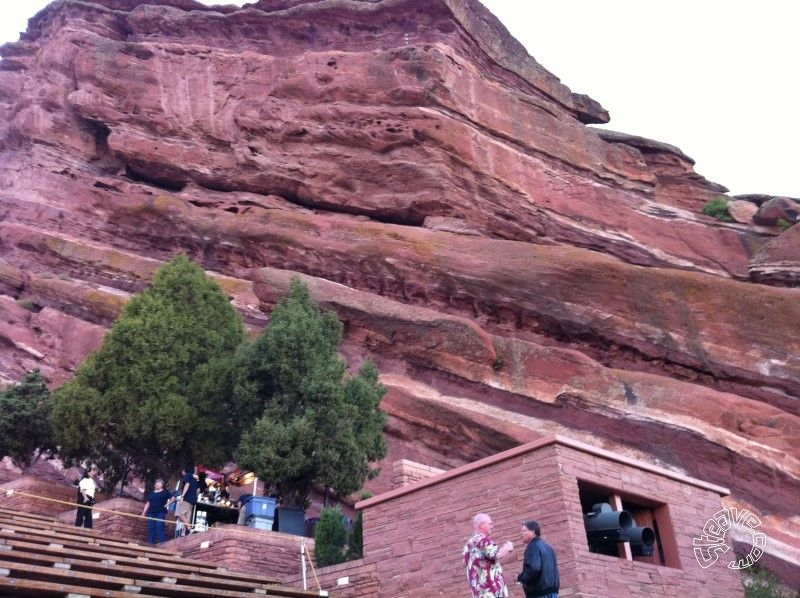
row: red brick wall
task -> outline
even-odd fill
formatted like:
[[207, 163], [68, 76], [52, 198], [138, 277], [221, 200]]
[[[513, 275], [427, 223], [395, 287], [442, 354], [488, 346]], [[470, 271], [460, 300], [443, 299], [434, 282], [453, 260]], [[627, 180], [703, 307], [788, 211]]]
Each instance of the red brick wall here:
[[591, 553], [586, 549], [582, 515], [573, 502], [566, 522], [575, 541], [573, 553], [575, 560], [570, 569], [570, 577], [576, 580], [576, 587], [588, 593], [592, 588], [600, 589], [604, 595], [649, 596], [699, 595], [727, 597], [744, 595], [738, 574], [729, 570], [723, 565], [707, 570], [702, 569], [694, 558], [692, 540], [701, 533], [705, 521], [722, 507], [720, 496], [715, 492], [624, 464], [611, 461], [563, 446], [556, 447], [562, 474], [577, 488], [578, 480], [619, 488], [622, 492], [666, 503], [673, 526], [673, 530], [661, 530], [662, 534], [670, 534], [677, 545], [677, 567], [664, 567]]
[[[214, 562], [231, 570], [256, 573], [269, 576], [281, 577], [301, 574], [301, 543], [305, 544], [308, 558], [313, 555], [314, 543], [313, 539], [276, 532], [261, 531], [238, 525], [230, 524], [216, 526], [209, 530], [171, 541], [164, 547], [181, 551], [186, 557]], [[308, 571], [309, 577], [311, 573], [309, 566]]]
[[[24, 476], [0, 485], [0, 506], [34, 514], [51, 516], [55, 518], [62, 513], [71, 509], [76, 501], [77, 489], [67, 484], [61, 484], [33, 477]], [[73, 508], [72, 513], [72, 519], [74, 522], [75, 513]]]
[[[74, 523], [76, 512], [75, 504], [78, 490], [70, 485], [24, 476], [0, 486], [0, 506], [34, 514], [50, 516], [66, 524]], [[115, 538], [147, 542], [146, 520], [137, 517], [141, 512], [144, 503], [129, 499], [115, 498], [105, 501], [103, 495], [97, 494], [98, 501], [93, 510], [93, 528]]]
[[[312, 590], [320, 588], [327, 591], [330, 598], [367, 598], [379, 596], [380, 585], [376, 576], [376, 567], [374, 563], [366, 563], [361, 559], [341, 564], [320, 568], [313, 571], [309, 568], [307, 575], [307, 588]], [[291, 575], [282, 579], [286, 584], [295, 587], [302, 587], [302, 575]]]
[[147, 541], [147, 520], [140, 517], [144, 503], [132, 499], [122, 498], [113, 498], [113, 499], [97, 502], [93, 509], [93, 529], [101, 531], [110, 537], [125, 540], [133, 540], [143, 543]]
[[[104, 500], [102, 496], [98, 494], [98, 500], [92, 509], [93, 521], [93, 529], [101, 531], [111, 537], [124, 540], [131, 540], [144, 543], [147, 541], [147, 528], [146, 519], [140, 517], [143, 506], [142, 502], [126, 498], [115, 498]], [[76, 508], [58, 514], [58, 519], [63, 522], [69, 524], [74, 522], [76, 514]], [[168, 524], [167, 531], [169, 537], [170, 526]]]
[[[551, 438], [529, 444], [402, 489], [395, 490], [360, 503], [364, 511], [364, 565], [374, 564], [380, 589], [375, 596], [450, 596], [467, 594], [466, 578], [461, 559], [462, 546], [471, 532], [471, 519], [479, 510], [492, 516], [495, 526], [494, 537], [497, 541], [512, 540], [516, 547], [503, 564], [512, 597], [522, 597], [521, 588], [513, 583], [521, 567], [523, 548], [519, 532], [522, 519], [534, 518], [541, 524], [543, 537], [556, 549], [561, 577], [561, 596], [742, 596], [743, 591], [738, 574], [722, 564], [703, 570], [694, 559], [692, 541], [701, 531], [707, 519], [722, 508], [719, 492], [712, 487], [686, 479], [570, 441]], [[679, 568], [666, 567], [590, 553], [587, 546], [577, 480], [614, 488], [668, 505], [678, 551]]]
[[405, 459], [401, 459], [392, 463], [392, 488], [398, 488], [420, 480], [425, 479], [444, 472], [444, 470], [439, 469], [428, 466]]

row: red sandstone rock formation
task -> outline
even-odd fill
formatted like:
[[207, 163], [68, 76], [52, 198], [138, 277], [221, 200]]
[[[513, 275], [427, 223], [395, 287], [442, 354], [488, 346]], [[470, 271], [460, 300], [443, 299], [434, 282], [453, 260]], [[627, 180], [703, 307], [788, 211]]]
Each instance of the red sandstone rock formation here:
[[[800, 309], [797, 229], [719, 222], [701, 214], [704, 203], [726, 191], [693, 171], [693, 160], [667, 144], [585, 126], [609, 121], [604, 109], [588, 97], [574, 94], [526, 53], [490, 13], [474, 0], [263, 0], [246, 8], [206, 7], [190, 0], [58, 0], [33, 18], [23, 39], [0, 50], [0, 377], [13, 381], [37, 366], [57, 385], [94, 349], [130, 294], [143, 290], [158, 265], [183, 250], [216, 276], [249, 325], [258, 329], [293, 275], [303, 275], [318, 302], [336, 311], [346, 324], [345, 355], [354, 366], [367, 356], [378, 363], [389, 391], [383, 405], [388, 414], [389, 462], [405, 456], [438, 467], [457, 465], [554, 431], [658, 463], [731, 488], [732, 498], [770, 515], [773, 528], [795, 514], [800, 472]], [[388, 471], [372, 489], [388, 488]]]

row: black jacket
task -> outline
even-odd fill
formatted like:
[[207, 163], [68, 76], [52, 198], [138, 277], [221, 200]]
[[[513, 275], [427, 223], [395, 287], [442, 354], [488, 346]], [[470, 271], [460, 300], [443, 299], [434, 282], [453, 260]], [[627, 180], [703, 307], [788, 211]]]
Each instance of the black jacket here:
[[528, 543], [525, 550], [522, 571], [517, 578], [523, 587], [526, 598], [535, 598], [559, 591], [560, 583], [556, 556], [552, 547], [545, 542], [540, 537], [536, 537]]

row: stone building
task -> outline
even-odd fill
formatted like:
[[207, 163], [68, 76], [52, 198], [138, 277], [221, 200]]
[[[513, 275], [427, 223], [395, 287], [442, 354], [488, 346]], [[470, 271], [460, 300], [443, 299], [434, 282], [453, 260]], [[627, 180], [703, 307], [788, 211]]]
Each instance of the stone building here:
[[[702, 535], [705, 523], [723, 509], [720, 497], [729, 494], [726, 489], [559, 436], [550, 436], [446, 472], [408, 467], [397, 476], [412, 482], [359, 503], [364, 519], [364, 560], [323, 570], [323, 584], [334, 597], [386, 596], [397, 597], [467, 595], [467, 585], [460, 552], [471, 531], [471, 519], [479, 511], [492, 515], [496, 541], [514, 540], [516, 550], [503, 562], [512, 597], [522, 597], [522, 589], [513, 583], [520, 568], [523, 550], [519, 532], [521, 520], [533, 518], [541, 523], [542, 535], [556, 549], [561, 577], [561, 596], [742, 596], [743, 588], [738, 571], [728, 568], [734, 552], [717, 553], [719, 560], [702, 568], [697, 559], [694, 540]], [[627, 543], [618, 544], [614, 554], [593, 553], [588, 545], [583, 516], [597, 503], [609, 503], [614, 510], [624, 509], [632, 515], [637, 526], [648, 526], [656, 532], [653, 556], [633, 556]]]

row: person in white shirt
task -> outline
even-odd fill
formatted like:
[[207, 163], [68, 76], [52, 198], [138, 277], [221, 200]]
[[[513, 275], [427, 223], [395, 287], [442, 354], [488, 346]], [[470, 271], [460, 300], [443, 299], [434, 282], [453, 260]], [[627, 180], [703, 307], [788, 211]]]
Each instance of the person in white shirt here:
[[98, 472], [96, 466], [91, 466], [84, 474], [79, 483], [77, 501], [78, 506], [76, 515], [75, 526], [79, 527], [92, 528], [92, 506], [95, 502], [95, 493], [97, 488], [97, 484], [95, 480]]

